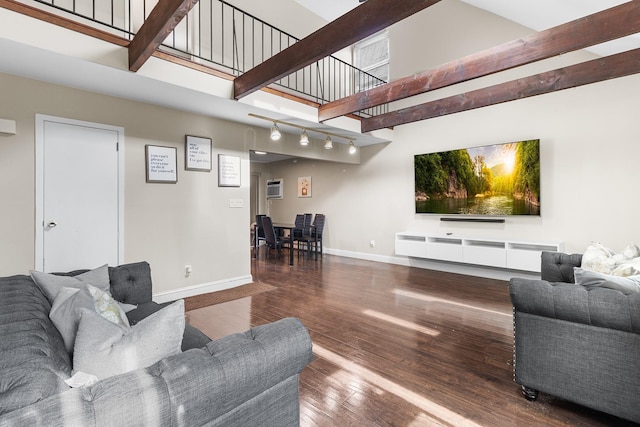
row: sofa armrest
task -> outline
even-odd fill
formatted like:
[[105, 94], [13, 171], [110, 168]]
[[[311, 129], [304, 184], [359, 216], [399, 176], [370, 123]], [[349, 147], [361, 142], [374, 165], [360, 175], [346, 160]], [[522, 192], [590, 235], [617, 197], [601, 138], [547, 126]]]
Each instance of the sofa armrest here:
[[165, 426], [214, 424], [211, 420], [216, 420], [255, 397], [284, 381], [293, 378], [297, 382], [297, 375], [312, 359], [312, 346], [308, 332], [298, 319], [288, 318], [254, 328], [242, 334], [235, 334], [210, 343], [202, 349], [194, 349], [166, 358], [147, 368], [108, 378], [89, 387], [77, 388], [55, 395], [36, 403], [6, 414], [0, 417], [0, 425], [40, 425], [55, 426], [78, 425], [86, 426], [123, 425]]
[[568, 254], [556, 252], [543, 251], [541, 255], [541, 279], [551, 282], [559, 282], [574, 283], [574, 267], [581, 267], [582, 254]]
[[568, 283], [556, 283], [543, 280], [536, 280], [517, 278], [511, 278], [509, 287], [511, 301], [516, 312], [525, 313], [606, 328], [616, 329], [628, 332], [640, 333], [640, 293], [632, 293], [627, 295], [617, 290], [599, 287], [589, 289], [582, 286]]

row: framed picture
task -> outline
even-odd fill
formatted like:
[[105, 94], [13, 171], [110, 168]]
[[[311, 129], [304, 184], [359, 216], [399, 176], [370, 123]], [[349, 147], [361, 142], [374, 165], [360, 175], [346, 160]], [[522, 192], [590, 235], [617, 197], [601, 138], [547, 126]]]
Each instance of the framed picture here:
[[149, 145], [145, 145], [146, 169], [146, 183], [177, 183], [177, 148], [173, 147], [169, 147]]
[[212, 156], [211, 152], [212, 142], [211, 138], [209, 138], [186, 135], [185, 148], [185, 169], [193, 171], [211, 171], [212, 167]]
[[220, 154], [218, 156], [218, 187], [240, 187], [241, 183], [240, 156], [235, 156]]
[[312, 177], [309, 176], [305, 177], [298, 177], [298, 197], [301, 198], [308, 198], [312, 197], [311, 192], [311, 178]]

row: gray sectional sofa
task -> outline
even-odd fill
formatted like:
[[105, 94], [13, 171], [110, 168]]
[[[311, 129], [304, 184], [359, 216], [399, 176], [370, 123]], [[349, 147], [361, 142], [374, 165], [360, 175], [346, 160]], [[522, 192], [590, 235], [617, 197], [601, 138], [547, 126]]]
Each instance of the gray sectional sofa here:
[[605, 284], [600, 286], [588, 287], [574, 284], [574, 267], [580, 267], [582, 257], [578, 254], [571, 255], [545, 251], [542, 255], [542, 280], [532, 280], [513, 278], [510, 282], [510, 295], [514, 311], [515, 352], [514, 357], [515, 381], [522, 386], [525, 397], [534, 401], [540, 391], [635, 422], [640, 422], [640, 296], [638, 292], [613, 289]]
[[[151, 366], [103, 379], [90, 386], [71, 388], [65, 383], [72, 371], [72, 360], [65, 348], [62, 336], [49, 318], [51, 304], [29, 275], [0, 278], [0, 426], [299, 426], [299, 402], [298, 393], [299, 373], [312, 359], [312, 344], [307, 330], [297, 319], [289, 318], [253, 328], [245, 333], [231, 335], [213, 342], [196, 328], [186, 325], [182, 342], [182, 352], [165, 358]], [[126, 316], [132, 325], [163, 308], [152, 301], [151, 277], [149, 264], [142, 262], [109, 268], [110, 291], [114, 299], [138, 306]]]

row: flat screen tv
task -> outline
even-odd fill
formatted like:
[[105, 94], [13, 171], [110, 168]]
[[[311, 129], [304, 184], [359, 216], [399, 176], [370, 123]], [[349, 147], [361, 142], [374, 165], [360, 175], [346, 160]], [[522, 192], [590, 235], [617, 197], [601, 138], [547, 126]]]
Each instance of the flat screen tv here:
[[416, 155], [414, 159], [415, 185], [415, 213], [472, 215], [479, 216], [540, 215], [540, 172], [539, 139]]

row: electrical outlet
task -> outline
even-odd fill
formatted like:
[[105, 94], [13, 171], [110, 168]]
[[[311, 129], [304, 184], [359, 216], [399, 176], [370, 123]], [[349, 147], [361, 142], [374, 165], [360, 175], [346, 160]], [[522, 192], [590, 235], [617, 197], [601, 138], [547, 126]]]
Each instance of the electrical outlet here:
[[370, 242], [370, 246], [371, 248], [375, 247], [375, 240], [371, 240]]
[[185, 268], [185, 277], [190, 277], [190, 276], [192, 272], [192, 266], [190, 265], [186, 265]]

